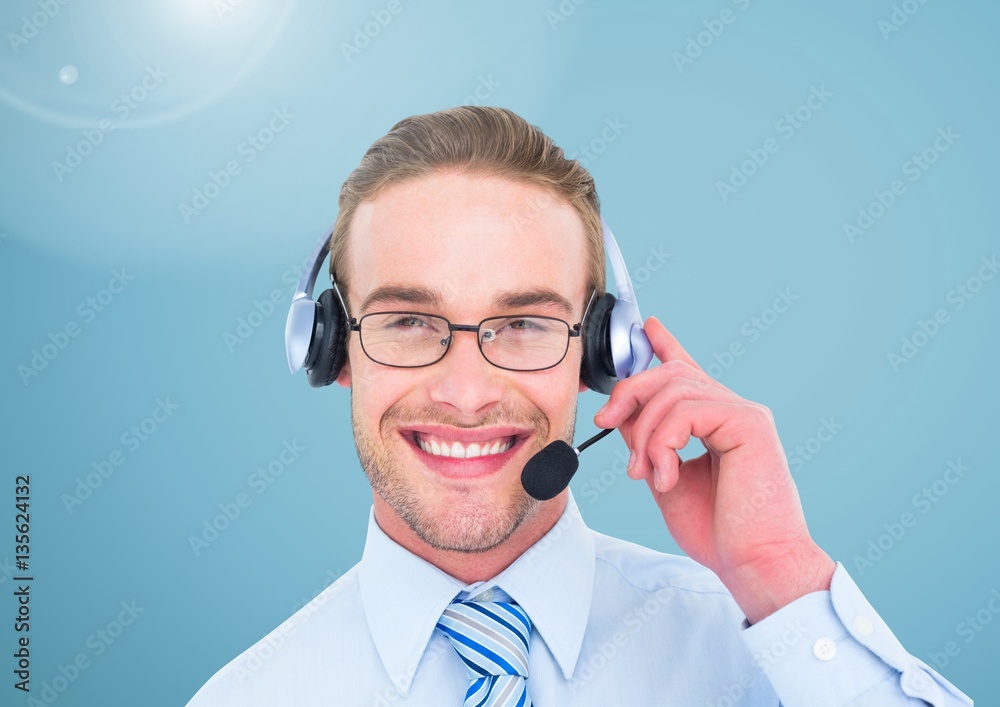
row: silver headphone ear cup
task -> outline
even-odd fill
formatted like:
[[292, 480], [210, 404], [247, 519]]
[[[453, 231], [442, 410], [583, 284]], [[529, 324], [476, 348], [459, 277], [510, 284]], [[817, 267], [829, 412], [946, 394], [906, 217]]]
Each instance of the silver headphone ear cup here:
[[610, 335], [610, 325], [611, 313], [617, 300], [611, 293], [603, 293], [593, 304], [584, 323], [582, 334], [583, 352], [580, 375], [582, 382], [590, 389], [603, 394], [609, 394], [617, 381], [611, 348]]
[[325, 387], [335, 382], [347, 357], [346, 342], [347, 329], [343, 310], [333, 290], [327, 288], [316, 301], [316, 316], [312, 340], [306, 365], [308, 381], [312, 387]]

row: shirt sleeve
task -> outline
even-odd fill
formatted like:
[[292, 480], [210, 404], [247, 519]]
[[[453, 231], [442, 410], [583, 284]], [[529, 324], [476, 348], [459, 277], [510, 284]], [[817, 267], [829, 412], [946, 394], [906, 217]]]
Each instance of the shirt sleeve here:
[[784, 707], [868, 707], [913, 706], [927, 704], [937, 707], [972, 705], [973, 701], [925, 663], [908, 653], [865, 598], [842, 564], [838, 562], [832, 578], [830, 590], [811, 593], [800, 598], [751, 627], [745, 619], [741, 636], [758, 666], [768, 678]]

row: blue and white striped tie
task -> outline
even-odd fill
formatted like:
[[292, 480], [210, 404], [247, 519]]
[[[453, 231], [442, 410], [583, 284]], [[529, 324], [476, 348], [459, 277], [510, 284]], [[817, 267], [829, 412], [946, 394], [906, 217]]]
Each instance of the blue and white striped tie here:
[[471, 683], [466, 693], [465, 707], [531, 707], [532, 703], [526, 689], [527, 663], [531, 625], [530, 619], [518, 604], [511, 602], [460, 601], [451, 603], [435, 626], [446, 635], [466, 665]]

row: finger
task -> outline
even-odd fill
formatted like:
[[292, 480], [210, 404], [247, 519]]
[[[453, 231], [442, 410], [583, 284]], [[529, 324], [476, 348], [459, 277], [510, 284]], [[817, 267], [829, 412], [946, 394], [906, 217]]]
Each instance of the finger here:
[[[676, 450], [665, 450], [664, 458], [659, 461], [657, 467], [646, 472], [640, 478], [644, 479], [659, 504], [661, 500], [660, 495], [674, 487], [680, 477], [680, 470], [683, 462]], [[671, 481], [665, 483], [664, 478]]]
[[698, 381], [709, 387], [717, 389], [721, 393], [736, 394], [702, 371], [681, 360], [672, 360], [630, 378], [617, 382], [612, 390], [609, 400], [595, 415], [594, 421], [598, 426], [606, 428], [619, 426], [637, 410], [641, 410], [655, 394], [673, 378], [684, 378]]
[[757, 404], [726, 402], [711, 400], [681, 400], [667, 413], [648, 441], [641, 445], [633, 439], [635, 459], [633, 473], [641, 477], [661, 467], [668, 470], [673, 464], [672, 454], [684, 448], [693, 436], [700, 439], [704, 445], [724, 454], [749, 443], [759, 436], [761, 427], [769, 422], [769, 411]]
[[696, 369], [703, 372], [701, 368], [680, 344], [676, 338], [672, 335], [656, 317], [649, 317], [644, 326], [644, 331], [649, 339], [654, 353], [661, 362], [665, 362], [673, 360], [679, 360], [684, 362]]
[[723, 402], [746, 402], [737, 395], [723, 386], [712, 385], [703, 381], [677, 377], [669, 380], [642, 408], [630, 430], [631, 450], [645, 449], [650, 438], [663, 423], [669, 412], [682, 400], [718, 401]]
[[712, 510], [715, 503], [715, 482], [710, 458], [707, 453], [699, 457], [684, 461], [679, 459], [676, 481], [671, 484], [666, 484], [664, 492], [658, 491], [654, 483], [655, 479], [647, 479], [647, 484], [664, 515], [684, 515], [686, 531], [697, 537], [707, 539], [711, 537], [713, 532], [711, 526], [714, 521]]

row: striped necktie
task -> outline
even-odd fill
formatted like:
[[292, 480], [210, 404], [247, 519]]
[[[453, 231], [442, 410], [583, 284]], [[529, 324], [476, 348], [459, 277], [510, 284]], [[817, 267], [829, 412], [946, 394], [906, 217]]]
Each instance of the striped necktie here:
[[447, 636], [465, 664], [471, 681], [466, 693], [465, 707], [532, 707], [526, 686], [528, 649], [532, 622], [522, 608], [514, 602], [472, 601], [455, 601], [446, 608], [436, 626]]

